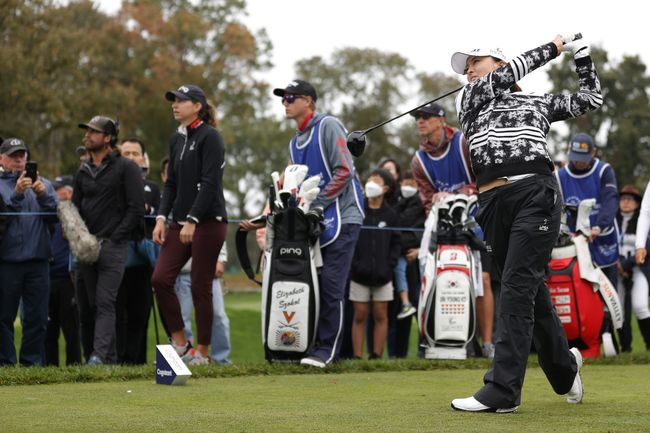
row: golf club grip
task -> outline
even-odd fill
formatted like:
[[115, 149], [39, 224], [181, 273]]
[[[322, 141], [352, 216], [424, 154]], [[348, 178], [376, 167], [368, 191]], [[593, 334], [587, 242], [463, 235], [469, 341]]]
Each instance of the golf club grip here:
[[582, 39], [582, 35], [581, 32], [577, 32], [579, 33], [572, 34], [562, 35], [562, 39], [564, 45], [565, 44], [572, 42], [576, 40]]
[[453, 94], [461, 90], [464, 86], [458, 88], [444, 94], [422, 104], [412, 109], [398, 115], [385, 121], [371, 127], [363, 131], [363, 136], [382, 126], [421, 108], [427, 105], [437, 101]]

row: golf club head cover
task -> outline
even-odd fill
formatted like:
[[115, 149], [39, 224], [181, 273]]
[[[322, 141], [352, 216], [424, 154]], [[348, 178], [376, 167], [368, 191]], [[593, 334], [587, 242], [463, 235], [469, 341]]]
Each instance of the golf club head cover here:
[[303, 212], [307, 212], [312, 203], [318, 195], [321, 190], [317, 187], [316, 187], [306, 191], [301, 192], [301, 199], [299, 207]]
[[309, 177], [301, 184], [300, 189], [299, 196], [301, 196], [303, 191], [306, 191], [314, 188], [319, 186], [321, 180], [321, 176], [322, 175], [318, 174], [317, 175]]
[[298, 186], [303, 180], [307, 174], [309, 168], [305, 165], [294, 164], [289, 166], [285, 169], [284, 176], [284, 186], [283, 190], [288, 191], [293, 194], [298, 193]]
[[301, 184], [299, 191], [297, 195], [297, 201], [299, 204], [302, 202], [304, 193], [307, 191], [318, 187], [320, 183], [321, 177], [319, 173], [318, 175], [310, 177]]
[[351, 154], [355, 157], [360, 157], [364, 152], [367, 142], [366, 136], [364, 131], [353, 131], [348, 135], [347, 140], [347, 147]]

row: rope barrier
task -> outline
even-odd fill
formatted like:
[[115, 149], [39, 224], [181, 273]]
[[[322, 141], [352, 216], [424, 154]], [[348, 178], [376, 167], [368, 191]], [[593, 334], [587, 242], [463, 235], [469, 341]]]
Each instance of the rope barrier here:
[[[386, 227], [368, 226], [362, 225], [360, 229], [367, 230], [389, 231], [412, 232], [424, 232], [424, 228], [400, 227]], [[0, 217], [3, 216], [57, 216], [57, 212], [0, 212]], [[237, 219], [229, 219], [228, 223], [234, 224], [238, 224], [243, 220]], [[154, 215], [145, 215], [144, 218], [147, 219], [154, 219], [157, 217]]]

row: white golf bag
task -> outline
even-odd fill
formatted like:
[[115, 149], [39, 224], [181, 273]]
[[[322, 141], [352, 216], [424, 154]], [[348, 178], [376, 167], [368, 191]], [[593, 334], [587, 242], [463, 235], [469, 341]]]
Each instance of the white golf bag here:
[[474, 335], [476, 326], [475, 299], [475, 287], [481, 283], [480, 261], [477, 252], [485, 247], [470, 229], [477, 224], [468, 214], [477, 197], [458, 194], [450, 196], [434, 205], [425, 224], [425, 231], [420, 250], [420, 262], [424, 267], [418, 311], [418, 324], [426, 359], [467, 359], [466, 347]]
[[[283, 362], [296, 363], [306, 356], [316, 341], [319, 312], [319, 288], [317, 266], [321, 261], [318, 239], [322, 230], [322, 209], [318, 208], [307, 212], [318, 191], [314, 191], [314, 183], [317, 189], [318, 179], [310, 178], [302, 182], [307, 172], [305, 166], [294, 165], [287, 168], [284, 181], [285, 187], [291, 186], [280, 191], [277, 173], [273, 175], [274, 185], [271, 189], [271, 213], [258, 221], [265, 220], [267, 229], [263, 271], [261, 312], [262, 316], [262, 338], [266, 359], [270, 362]], [[245, 232], [238, 232], [237, 246], [240, 262], [251, 280], [254, 277], [246, 249]], [[298, 190], [301, 183], [305, 186]]]

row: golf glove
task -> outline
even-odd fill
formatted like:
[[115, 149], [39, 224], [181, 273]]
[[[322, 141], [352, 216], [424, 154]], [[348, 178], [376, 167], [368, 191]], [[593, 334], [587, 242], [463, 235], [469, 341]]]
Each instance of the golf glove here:
[[590, 55], [590, 46], [584, 39], [580, 39], [573, 42], [563, 45], [563, 50], [569, 53], [573, 53], [575, 59], [586, 57]]

